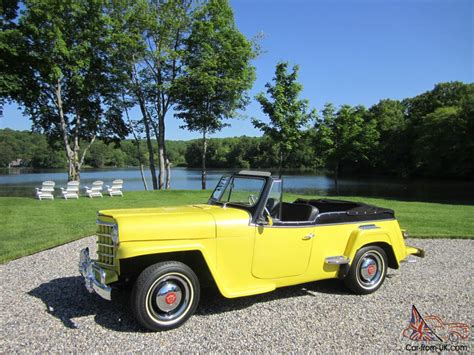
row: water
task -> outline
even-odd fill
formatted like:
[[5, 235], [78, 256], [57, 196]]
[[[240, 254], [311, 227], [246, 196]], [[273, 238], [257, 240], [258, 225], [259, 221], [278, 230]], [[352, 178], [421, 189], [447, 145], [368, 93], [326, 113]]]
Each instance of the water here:
[[[460, 182], [429, 180], [421, 180], [409, 181], [405, 180], [375, 177], [342, 177], [339, 183], [339, 195], [380, 197], [407, 200], [449, 202], [467, 204], [474, 204], [474, 182]], [[66, 186], [67, 180], [67, 173], [63, 171], [53, 170], [3, 169], [0, 173], [0, 196], [34, 196], [36, 187], [40, 187], [43, 180], [55, 180], [58, 193], [61, 186]], [[297, 173], [284, 175], [284, 191], [332, 196], [337, 195], [332, 178], [323, 174]], [[84, 169], [81, 174], [81, 187], [89, 185], [96, 180], [103, 180], [105, 184], [110, 184], [115, 179], [124, 179], [124, 190], [144, 190], [139, 170], [135, 168], [127, 169]], [[171, 188], [182, 190], [197, 190], [201, 188], [201, 174], [200, 170], [182, 168], [172, 168]], [[230, 170], [208, 170], [208, 189], [213, 189], [221, 176]], [[145, 170], [149, 189], [152, 188], [150, 172]]]

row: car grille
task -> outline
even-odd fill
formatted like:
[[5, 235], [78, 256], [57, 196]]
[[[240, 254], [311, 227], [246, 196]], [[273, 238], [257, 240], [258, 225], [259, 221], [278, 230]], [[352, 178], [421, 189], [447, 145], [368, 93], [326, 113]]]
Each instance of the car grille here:
[[97, 235], [98, 237], [97, 242], [97, 246], [98, 262], [105, 265], [113, 266], [115, 262], [115, 246], [112, 239], [112, 228], [113, 228], [111, 224], [102, 224], [98, 221]]

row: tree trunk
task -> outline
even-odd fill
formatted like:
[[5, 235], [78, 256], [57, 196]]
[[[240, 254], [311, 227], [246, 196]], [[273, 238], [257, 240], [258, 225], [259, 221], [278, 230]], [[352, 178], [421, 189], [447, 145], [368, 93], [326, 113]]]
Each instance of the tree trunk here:
[[139, 83], [137, 79], [136, 69], [134, 66], [130, 74], [135, 85], [135, 94], [138, 100], [143, 119], [143, 123], [145, 128], [147, 147], [149, 154], [149, 160], [150, 170], [152, 178], [153, 189], [156, 190], [158, 189], [156, 174], [154, 154], [153, 147], [151, 140], [150, 126], [152, 123], [147, 110], [145, 103], [145, 99]]
[[166, 189], [170, 189], [171, 170], [171, 164], [169, 160], [170, 159], [166, 159], [166, 183], [165, 187]]
[[58, 110], [59, 122], [59, 129], [61, 132], [61, 136], [63, 140], [63, 145], [69, 167], [68, 172], [68, 180], [71, 181], [71, 179], [76, 177], [76, 172], [74, 164], [74, 153], [71, 148], [67, 134], [66, 120], [64, 116], [63, 103], [62, 99], [61, 86], [61, 81], [62, 80], [58, 79], [55, 88], [54, 93], [55, 99], [55, 103]]
[[[136, 133], [135, 128], [129, 116], [128, 110], [126, 105], [124, 105], [126, 115], [129, 126], [134, 138], [134, 144], [136, 148], [137, 152], [137, 156], [139, 163], [141, 176], [145, 191], [148, 191], [148, 188], [146, 178], [144, 172], [144, 166], [142, 157], [141, 150], [140, 140]], [[123, 93], [122, 97], [124, 103], [125, 101], [125, 95]]]
[[[168, 159], [167, 156], [165, 138], [165, 128], [164, 117], [163, 115], [159, 115], [158, 129], [159, 137], [159, 148], [160, 170], [160, 180], [161, 188], [163, 188], [165, 177], [165, 173], [167, 169], [167, 163], [166, 163]], [[166, 176], [166, 180], [168, 180], [168, 176]], [[165, 186], [165, 188], [169, 188], [166, 185]]]
[[69, 159], [68, 163], [69, 167], [68, 174], [68, 181], [79, 181], [80, 179], [80, 173], [78, 169], [77, 164], [74, 158], [73, 159]]
[[146, 138], [148, 151], [149, 151], [149, 162], [150, 170], [152, 178], [153, 190], [157, 190], [158, 188], [154, 158], [154, 154], [153, 147], [151, 140], [150, 126], [150, 122], [143, 98], [139, 92], [137, 95], [139, 100], [139, 104], [142, 114], [143, 118], [143, 122], [145, 129]]
[[158, 185], [156, 176], [156, 172], [154, 158], [153, 144], [152, 146], [150, 131], [148, 119], [146, 117], [146, 113], [143, 119], [144, 119], [145, 132], [146, 134], [147, 146], [149, 153], [149, 162], [150, 170], [152, 178], [153, 189], [156, 190], [158, 189]]
[[148, 191], [148, 188], [145, 175], [144, 174], [144, 170], [143, 165], [144, 164], [140, 163], [140, 171], [142, 180], [144, 187], [145, 190]]
[[202, 190], [205, 190], [206, 188], [206, 162], [207, 144], [206, 133], [207, 132], [203, 131], [202, 146], [202, 177], [201, 175], [202, 183]]
[[159, 165], [158, 182], [160, 190], [167, 187], [165, 187], [165, 179], [168, 180], [168, 177], [166, 177], [167, 163], [166, 165], [167, 158], [165, 142], [165, 130], [164, 117], [158, 113], [158, 125], [154, 122], [153, 126], [158, 145], [158, 159]]

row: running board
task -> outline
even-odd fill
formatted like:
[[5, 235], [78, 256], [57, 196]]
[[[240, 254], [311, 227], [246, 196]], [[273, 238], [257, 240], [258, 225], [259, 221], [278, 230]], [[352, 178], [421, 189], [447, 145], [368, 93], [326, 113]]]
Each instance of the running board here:
[[332, 256], [326, 258], [325, 261], [326, 264], [331, 264], [340, 265], [349, 264], [351, 259], [345, 256]]

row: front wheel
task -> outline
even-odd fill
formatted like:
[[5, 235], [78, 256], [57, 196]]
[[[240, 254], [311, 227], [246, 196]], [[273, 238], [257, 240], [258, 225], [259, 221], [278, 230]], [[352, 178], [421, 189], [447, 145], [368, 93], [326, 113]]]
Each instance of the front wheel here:
[[376, 291], [382, 284], [385, 278], [387, 271], [387, 257], [385, 251], [381, 248], [377, 246], [368, 246], [360, 249], [356, 254], [353, 262], [352, 263], [348, 274], [344, 281], [347, 287], [356, 294], [368, 294]]
[[195, 311], [199, 302], [200, 292], [200, 287], [198, 278], [192, 270], [185, 264], [178, 262], [161, 262], [148, 267], [140, 274], [133, 287], [131, 299], [132, 311], [137, 321], [146, 328], [153, 331], [166, 330], [172, 329], [181, 326]]

